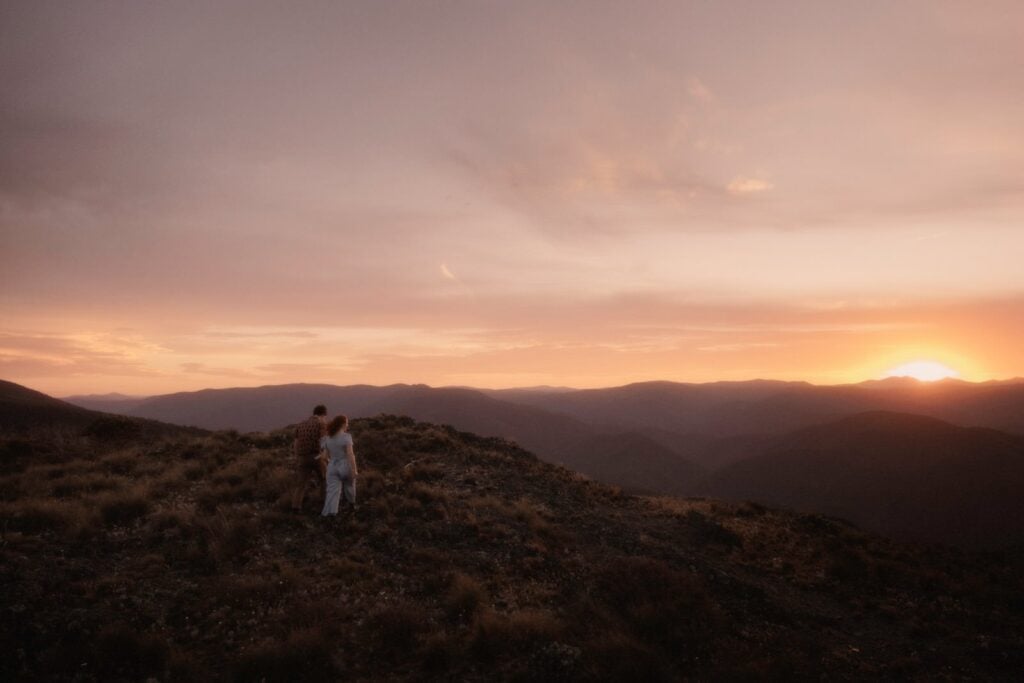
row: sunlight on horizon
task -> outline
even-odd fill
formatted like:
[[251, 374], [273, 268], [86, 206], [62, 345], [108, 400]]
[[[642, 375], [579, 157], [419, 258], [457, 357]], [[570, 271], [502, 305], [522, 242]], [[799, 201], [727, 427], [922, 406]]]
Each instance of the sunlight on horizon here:
[[959, 372], [939, 362], [927, 360], [917, 360], [900, 365], [889, 370], [884, 374], [884, 378], [899, 377], [909, 377], [921, 381], [928, 382], [951, 378], [960, 378]]

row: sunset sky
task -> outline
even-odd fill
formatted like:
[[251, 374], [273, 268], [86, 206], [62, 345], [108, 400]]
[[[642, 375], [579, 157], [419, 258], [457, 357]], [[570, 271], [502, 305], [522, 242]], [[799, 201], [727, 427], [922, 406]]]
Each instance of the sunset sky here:
[[407, 2], [23, 2], [0, 4], [0, 377], [56, 395], [117, 391], [132, 394], [294, 382], [507, 386], [609, 386], [644, 380], [706, 381], [773, 378], [837, 384], [875, 378], [913, 360], [942, 363], [969, 381], [1024, 376], [1024, 2], [1008, 1], [564, 2], [419, 0]]

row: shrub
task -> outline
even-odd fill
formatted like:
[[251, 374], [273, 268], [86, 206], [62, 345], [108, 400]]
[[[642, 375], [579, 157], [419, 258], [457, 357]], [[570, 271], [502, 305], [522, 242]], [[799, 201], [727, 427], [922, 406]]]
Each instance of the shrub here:
[[553, 641], [563, 629], [561, 623], [549, 613], [541, 610], [527, 609], [507, 615], [502, 615], [486, 610], [480, 611], [474, 620], [471, 638], [471, 650], [477, 657], [490, 658], [502, 651], [517, 652], [540, 642]]
[[720, 523], [704, 514], [695, 510], [691, 510], [686, 514], [686, 519], [691, 530], [694, 542], [700, 545], [717, 545], [729, 548], [742, 547], [742, 538], [737, 534]]
[[76, 474], [64, 477], [54, 482], [51, 489], [52, 494], [59, 498], [67, 498], [76, 496], [82, 493], [92, 493], [113, 490], [117, 488], [126, 480], [104, 474], [89, 473], [91, 474]]
[[868, 578], [868, 564], [862, 554], [852, 549], [840, 549], [831, 559], [826, 568], [826, 574], [829, 578], [839, 581], [856, 581]]
[[597, 681], [642, 681], [654, 683], [676, 681], [666, 658], [648, 645], [621, 631], [612, 630], [601, 633], [587, 643], [584, 649], [584, 667], [589, 679]]
[[422, 654], [422, 664], [425, 672], [436, 675], [451, 668], [458, 655], [458, 646], [443, 632], [435, 632], [424, 637], [421, 650]]
[[168, 661], [169, 649], [164, 641], [153, 635], [141, 634], [127, 625], [118, 625], [106, 629], [99, 634], [96, 640], [94, 667], [107, 679], [120, 678], [132, 680], [143, 680], [150, 676], [161, 676]]
[[703, 653], [714, 638], [721, 619], [719, 608], [706, 588], [702, 579], [695, 574], [673, 570], [661, 561], [645, 558], [622, 558], [609, 563], [598, 575], [595, 594], [641, 642], [660, 647], [674, 654], [675, 658], [690, 659]]
[[84, 515], [84, 511], [81, 506], [52, 500], [33, 500], [29, 499], [0, 505], [0, 516], [6, 520], [7, 527], [11, 530], [32, 534], [69, 528], [79, 515]]
[[138, 461], [138, 457], [135, 453], [118, 452], [109, 455], [101, 459], [100, 463], [103, 469], [111, 474], [124, 475], [131, 474], [136, 468]]
[[444, 468], [434, 463], [421, 461], [412, 463], [402, 468], [402, 477], [408, 481], [422, 481], [427, 482], [439, 480], [444, 477], [445, 473]]
[[417, 635], [427, 630], [428, 624], [427, 614], [422, 608], [414, 603], [405, 601], [388, 605], [378, 610], [369, 617], [369, 624], [381, 650], [394, 653], [407, 653], [413, 649]]
[[141, 428], [138, 422], [130, 418], [118, 416], [103, 416], [95, 420], [86, 427], [83, 434], [97, 441], [107, 443], [119, 443], [137, 439], [141, 433]]
[[448, 618], [454, 621], [461, 620], [469, 620], [487, 603], [489, 598], [485, 589], [477, 580], [467, 575], [457, 572], [452, 577], [449, 589], [444, 602], [445, 611]]
[[31, 442], [18, 439], [14, 439], [0, 443], [0, 474], [5, 474], [21, 472], [33, 458], [34, 452], [34, 448]]
[[425, 504], [436, 502], [442, 502], [447, 500], [448, 495], [443, 489], [419, 482], [415, 482], [406, 489], [407, 495]]
[[126, 491], [108, 493], [98, 500], [100, 512], [104, 522], [108, 525], [120, 525], [127, 524], [148, 513], [151, 505], [147, 489], [137, 486]]
[[334, 642], [329, 633], [315, 627], [294, 630], [284, 642], [269, 640], [243, 654], [235, 669], [235, 680], [242, 682], [290, 683], [303, 680], [336, 680], [340, 673], [334, 661]]

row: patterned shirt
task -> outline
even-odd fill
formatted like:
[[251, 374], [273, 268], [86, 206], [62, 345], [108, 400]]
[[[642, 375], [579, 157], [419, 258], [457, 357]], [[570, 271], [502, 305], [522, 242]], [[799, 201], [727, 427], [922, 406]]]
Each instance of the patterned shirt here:
[[298, 425], [295, 430], [295, 456], [311, 456], [315, 457], [319, 452], [320, 446], [320, 438], [326, 434], [326, 427], [317, 416], [313, 416]]

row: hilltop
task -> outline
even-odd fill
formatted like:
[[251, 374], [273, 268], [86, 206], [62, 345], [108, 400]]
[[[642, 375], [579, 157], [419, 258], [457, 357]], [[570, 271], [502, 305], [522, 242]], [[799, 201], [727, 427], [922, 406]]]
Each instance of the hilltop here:
[[537, 459], [514, 444], [399, 417], [380, 416], [352, 423], [361, 464], [360, 509], [355, 516], [328, 522], [315, 516], [312, 502], [303, 516], [288, 514], [282, 497], [289, 483], [288, 430], [248, 434], [230, 432], [113, 443], [90, 434], [65, 443], [65, 460], [27, 463], [0, 477], [0, 575], [6, 593], [0, 635], [10, 655], [0, 661], [0, 672], [6, 680], [302, 680], [657, 680], [743, 678], [834, 679], [890, 678], [1012, 680], [1024, 664], [1023, 558], [904, 545], [873, 536], [835, 519], [773, 510], [758, 505], [632, 496]]

